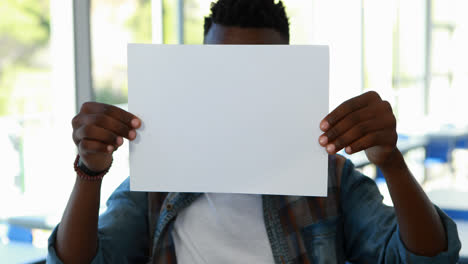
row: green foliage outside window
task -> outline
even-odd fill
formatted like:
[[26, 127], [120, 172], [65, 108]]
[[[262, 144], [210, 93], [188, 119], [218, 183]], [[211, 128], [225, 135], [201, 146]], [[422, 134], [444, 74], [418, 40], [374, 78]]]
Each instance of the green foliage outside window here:
[[[11, 114], [23, 114], [25, 110], [21, 107], [24, 103], [24, 99], [22, 96], [14, 97], [13, 92], [14, 88], [25, 91], [15, 91], [15, 93], [22, 94], [27, 94], [28, 87], [16, 85], [18, 73], [26, 73], [27, 76], [34, 76], [33, 79], [45, 71], [49, 71], [49, 66], [47, 62], [41, 61], [41, 52], [45, 52], [49, 43], [50, 33], [50, 29], [49, 0], [2, 0], [0, 3], [0, 93], [0, 116]], [[47, 106], [38, 101], [38, 106], [34, 108], [39, 110]], [[23, 84], [27, 84], [26, 80]]]

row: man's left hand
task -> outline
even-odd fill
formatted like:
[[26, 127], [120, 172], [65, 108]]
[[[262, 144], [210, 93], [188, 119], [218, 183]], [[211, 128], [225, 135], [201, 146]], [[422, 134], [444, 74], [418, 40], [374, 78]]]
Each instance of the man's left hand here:
[[319, 142], [326, 150], [330, 154], [334, 154], [344, 148], [347, 154], [352, 154], [364, 150], [370, 162], [380, 167], [387, 165], [393, 154], [398, 151], [396, 147], [397, 140], [396, 121], [390, 103], [381, 99], [377, 92], [371, 91], [351, 99], [343, 103], [334, 110], [323, 119], [320, 124], [320, 129], [325, 132], [319, 138]]

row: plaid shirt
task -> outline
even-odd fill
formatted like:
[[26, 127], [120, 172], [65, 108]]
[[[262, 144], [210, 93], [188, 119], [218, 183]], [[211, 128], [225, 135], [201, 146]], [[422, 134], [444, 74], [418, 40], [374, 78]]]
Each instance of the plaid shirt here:
[[[264, 220], [275, 262], [279, 264], [292, 263], [343, 263], [347, 260], [356, 263], [456, 263], [461, 245], [458, 236], [455, 223], [436, 207], [447, 233], [448, 249], [432, 258], [415, 255], [406, 249], [400, 238], [398, 226], [393, 208], [382, 204], [382, 198], [373, 180], [357, 172], [350, 161], [346, 161], [342, 169], [337, 169], [335, 157], [329, 157], [328, 197], [307, 197], [266, 195], [262, 196]], [[93, 260], [92, 264], [109, 263], [151, 263], [170, 264], [177, 263], [174, 245], [171, 235], [176, 215], [199, 197], [201, 193], [146, 193], [129, 191], [129, 183], [128, 178], [114, 193], [108, 201], [106, 212], [99, 217], [99, 246], [97, 254]], [[62, 263], [56, 256], [54, 248], [56, 229], [49, 240], [49, 250], [48, 263]]]

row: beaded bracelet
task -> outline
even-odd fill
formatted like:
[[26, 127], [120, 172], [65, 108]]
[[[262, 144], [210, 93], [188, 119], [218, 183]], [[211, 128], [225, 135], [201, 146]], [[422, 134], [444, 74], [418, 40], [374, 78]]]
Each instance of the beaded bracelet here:
[[81, 179], [89, 181], [98, 181], [102, 180], [104, 176], [109, 170], [111, 166], [107, 169], [94, 175], [90, 175], [85, 172], [78, 166], [80, 158], [79, 154], [78, 154], [75, 160], [74, 165], [74, 169], [77, 174], [79, 177]]

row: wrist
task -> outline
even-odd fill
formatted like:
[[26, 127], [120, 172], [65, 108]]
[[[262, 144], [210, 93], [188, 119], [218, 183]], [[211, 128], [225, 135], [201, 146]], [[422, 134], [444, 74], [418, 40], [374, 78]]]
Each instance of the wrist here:
[[384, 163], [378, 166], [385, 176], [396, 172], [400, 172], [403, 170], [407, 169], [407, 167], [403, 156], [401, 152], [395, 147], [392, 151], [387, 158]]
[[110, 165], [107, 169], [100, 171], [95, 171], [90, 169], [83, 163], [79, 154], [78, 154], [75, 160], [74, 164], [74, 168], [76, 172], [80, 179], [92, 181], [100, 181], [109, 170], [111, 166]]
[[109, 168], [101, 170], [90, 169], [83, 161], [81, 157], [81, 155], [78, 159], [78, 162], [77, 166], [81, 171], [90, 176], [96, 176], [104, 172], [109, 170]]

